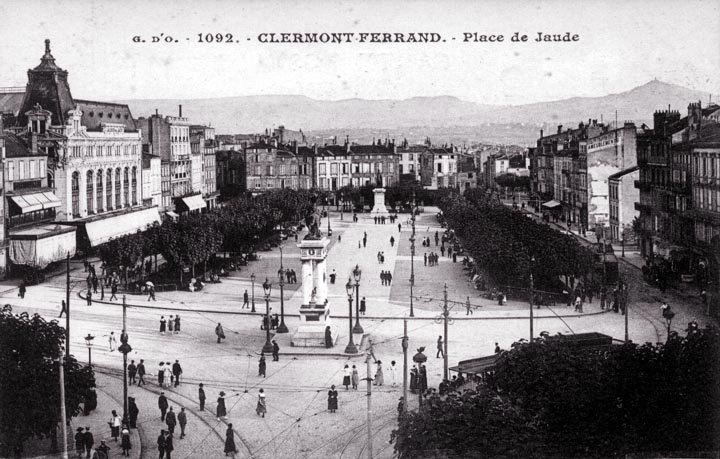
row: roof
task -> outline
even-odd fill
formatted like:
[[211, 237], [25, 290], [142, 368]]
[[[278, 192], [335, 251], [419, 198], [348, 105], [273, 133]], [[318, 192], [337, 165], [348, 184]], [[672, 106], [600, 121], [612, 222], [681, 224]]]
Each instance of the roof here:
[[608, 180], [619, 180], [621, 177], [639, 170], [639, 166], [634, 166], [629, 168], [625, 169], [613, 174], [608, 177]]
[[328, 146], [318, 147], [317, 152], [317, 156], [346, 156], [349, 154], [346, 146], [342, 145], [326, 145]]
[[246, 147], [246, 149], [250, 150], [251, 149], [264, 149], [266, 150], [270, 149], [274, 149], [278, 148], [270, 144], [262, 143], [255, 143]]
[[395, 154], [394, 148], [381, 145], [351, 145], [350, 148], [352, 154], [374, 155], [385, 154]]
[[106, 102], [83, 100], [75, 99], [76, 105], [82, 112], [81, 124], [86, 127], [88, 131], [98, 131], [102, 129], [102, 123], [113, 123], [124, 124], [126, 132], [136, 132], [138, 129], [127, 104], [121, 104]]
[[[28, 148], [25, 142], [19, 137], [13, 134], [8, 132], [9, 133], [0, 134], [0, 138], [5, 140], [6, 153], [6, 157], [10, 158], [25, 157], [32, 156], [32, 152]], [[45, 155], [43, 152], [43, 156]]]
[[0, 113], [12, 113], [13, 115], [17, 115], [22, 105], [25, 93], [24, 90], [21, 92], [0, 92]]

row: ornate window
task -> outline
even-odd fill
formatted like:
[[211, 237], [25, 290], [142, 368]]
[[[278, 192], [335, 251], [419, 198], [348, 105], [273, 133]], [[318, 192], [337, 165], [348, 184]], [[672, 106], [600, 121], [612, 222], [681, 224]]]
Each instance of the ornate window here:
[[122, 207], [121, 194], [121, 169], [116, 167], [115, 174], [115, 207], [119, 209]]
[[124, 188], [123, 192], [124, 196], [124, 201], [125, 207], [130, 207], [131, 203], [130, 196], [130, 186], [129, 173], [129, 169], [126, 167], [124, 170]]
[[94, 194], [93, 193], [93, 182], [94, 184], [93, 175], [93, 171], [87, 171], [86, 190], [86, 196], [87, 204], [86, 202], [87, 212], [90, 214], [94, 213], [93, 198]]
[[103, 198], [103, 170], [98, 170], [96, 174], [96, 200], [98, 209], [97, 210], [98, 213], [103, 211], [103, 203], [104, 205]]
[[112, 201], [113, 197], [112, 190], [112, 185], [113, 181], [112, 174], [112, 170], [108, 169], [107, 171], [105, 185], [106, 206], [106, 210], [109, 211], [113, 209]]
[[73, 217], [80, 217], [79, 202], [79, 172], [73, 172], [71, 182], [71, 197], [72, 213]]
[[132, 202], [133, 206], [138, 204], [137, 183], [137, 168], [133, 166], [132, 173]]

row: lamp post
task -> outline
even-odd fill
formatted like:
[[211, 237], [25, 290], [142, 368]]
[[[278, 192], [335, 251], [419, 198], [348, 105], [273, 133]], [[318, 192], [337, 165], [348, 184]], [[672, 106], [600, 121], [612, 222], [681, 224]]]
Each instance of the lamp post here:
[[359, 294], [359, 288], [361, 276], [362, 272], [358, 265], [352, 270], [352, 275], [355, 281], [356, 297], [356, 321], [354, 326], [352, 330], [354, 334], [355, 333], [361, 334], [365, 332], [359, 321], [359, 305], [361, 300]]
[[330, 207], [328, 204], [327, 216], [328, 224], [328, 228], [327, 230], [328, 236], [332, 236], [332, 232], [330, 222]]
[[348, 298], [349, 308], [349, 340], [347, 345], [345, 349], [345, 353], [352, 354], [358, 354], [358, 349], [354, 343], [352, 317], [353, 313], [352, 304], [352, 299], [353, 291], [354, 287], [350, 278], [349, 278], [346, 286], [346, 290]]
[[266, 277], [266, 281], [262, 284], [265, 296], [266, 308], [266, 317], [265, 321], [266, 337], [266, 342], [263, 347], [261, 352], [268, 354], [272, 353], [273, 349], [270, 339], [270, 327], [269, 304], [270, 296], [272, 285]]
[[535, 259], [533, 255], [530, 260], [530, 272], [529, 276], [530, 288], [530, 292], [529, 309], [530, 315], [529, 319], [530, 323], [530, 342], [531, 344], [534, 337], [534, 326], [533, 307], [534, 285], [533, 270]]
[[284, 321], [284, 281], [285, 271], [283, 267], [283, 247], [282, 243], [279, 247], [280, 251], [280, 279], [279, 281], [281, 297], [280, 295], [281, 315], [281, 319], [276, 331], [278, 333], [288, 333], [288, 329]]
[[418, 352], [413, 356], [413, 362], [417, 364], [418, 372], [419, 384], [419, 407], [422, 407], [423, 391], [423, 384], [422, 375], [420, 371], [421, 365], [427, 361], [427, 356], [421, 352], [425, 348], [418, 348]]
[[667, 340], [668, 342], [670, 337], [671, 331], [671, 327], [672, 321], [675, 315], [675, 314], [669, 307], [663, 311], [663, 318], [665, 319], [667, 328]]
[[252, 273], [250, 277], [252, 286], [252, 298], [251, 303], [252, 307], [251, 312], [256, 312], [255, 305], [254, 288], [254, 284], [256, 277], [254, 273]]
[[411, 245], [411, 264], [410, 287], [410, 311], [409, 316], [414, 318], [413, 288], [414, 290], [414, 266], [415, 244], [415, 223], [416, 205], [415, 192], [413, 192], [413, 201], [411, 210], [412, 234], [410, 239]]
[[343, 221], [344, 206], [343, 193], [340, 193], [340, 205], [341, 221]]
[[85, 340], [86, 345], [88, 349], [88, 366], [92, 368], [91, 353], [91, 348], [92, 350], [94, 336], [92, 336], [89, 332], [88, 335], [84, 338]]
[[131, 352], [132, 348], [128, 342], [128, 337], [126, 325], [126, 296], [123, 294], [123, 328], [120, 336], [121, 344], [118, 349], [123, 355], [123, 424], [128, 424], [128, 406], [127, 383], [127, 354]]

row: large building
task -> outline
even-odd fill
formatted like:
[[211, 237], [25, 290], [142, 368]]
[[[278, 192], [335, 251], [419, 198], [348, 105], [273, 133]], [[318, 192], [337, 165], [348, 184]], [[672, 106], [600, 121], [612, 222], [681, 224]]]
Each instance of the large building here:
[[346, 143], [344, 146], [332, 145], [315, 148], [314, 156], [316, 177], [314, 182], [319, 190], [334, 191], [351, 184], [351, 164], [350, 145]]
[[215, 137], [215, 129], [211, 127], [205, 126], [194, 125], [190, 127], [191, 137], [191, 150], [193, 155], [200, 154], [202, 157], [202, 176], [201, 193], [209, 208], [214, 208], [216, 205], [216, 201], [219, 196], [217, 188], [216, 153], [218, 149], [218, 143]]
[[[157, 207], [143, 205], [142, 184], [141, 134], [127, 105], [75, 99], [71, 94], [67, 72], [58, 66], [50, 51], [50, 42], [46, 40], [44, 53], [40, 65], [28, 71], [28, 81], [20, 107], [17, 111], [12, 132], [27, 145], [31, 154], [38, 149], [47, 156], [47, 170], [40, 170], [40, 158], [33, 165], [35, 177], [47, 177], [47, 188], [54, 191], [61, 205], [54, 207], [55, 221], [77, 228], [78, 248], [87, 249], [115, 237], [142, 229], [159, 220]], [[27, 213], [35, 206], [28, 204]]]
[[381, 187], [391, 186], [399, 182], [399, 161], [400, 157], [396, 152], [396, 148], [393, 142], [387, 140], [383, 143], [380, 139], [377, 142], [369, 145], [350, 145], [351, 177], [351, 183], [353, 187], [359, 187], [368, 185], [372, 186]]
[[618, 241], [629, 242], [634, 239], [632, 228], [633, 221], [639, 214], [633, 205], [639, 201], [639, 191], [635, 186], [635, 182], [639, 177], [639, 166], [634, 166], [630, 168], [611, 175], [608, 179], [609, 191], [609, 218], [610, 238], [614, 241]]
[[423, 187], [428, 189], [449, 188], [453, 188], [457, 187], [457, 175], [458, 171], [457, 164], [457, 158], [458, 154], [453, 145], [437, 148], [429, 147], [425, 149], [421, 155], [421, 183]]

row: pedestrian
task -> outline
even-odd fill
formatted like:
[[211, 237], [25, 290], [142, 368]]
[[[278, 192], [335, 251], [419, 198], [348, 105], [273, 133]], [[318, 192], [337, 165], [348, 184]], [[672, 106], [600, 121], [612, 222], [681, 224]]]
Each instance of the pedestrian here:
[[233, 424], [229, 422], [226, 432], [224, 451], [226, 456], [237, 453], [238, 451], [236, 447], [234, 439], [234, 435]]
[[122, 453], [125, 457], [130, 455], [130, 449], [132, 448], [131, 444], [130, 435], [130, 430], [125, 425], [122, 430], [121, 437], [121, 443]]
[[148, 300], [149, 302], [152, 298], [153, 301], [156, 301], [155, 293], [155, 289], [154, 285], [149, 285], [148, 287], [148, 291], [149, 297], [148, 295]]
[[180, 427], [181, 431], [180, 439], [183, 439], [185, 436], [185, 429], [187, 422], [187, 416], [184, 407], [181, 407], [181, 411], [177, 414], [177, 420]]
[[258, 400], [256, 408], [256, 413], [264, 418], [267, 411], [266, 404], [266, 396], [263, 389], [259, 389]]
[[335, 385], [331, 385], [331, 389], [328, 392], [328, 409], [331, 413], [335, 413], [338, 407], [338, 392], [335, 388]]
[[366, 246], [367, 240], [367, 234], [365, 231], [364, 234], [362, 241], [363, 243], [363, 248], [367, 247]]
[[356, 390], [358, 389], [359, 381], [359, 374], [357, 369], [355, 365], [353, 365], [352, 368], [351, 380], [352, 384], [352, 388]]
[[76, 454], [78, 458], [82, 457], [85, 449], [84, 440], [84, 436], [83, 431], [85, 430], [81, 427], [77, 427], [76, 432], [77, 432], [74, 437], [75, 444]]
[[335, 269], [333, 269], [329, 276], [330, 278], [330, 282], [331, 284], [335, 284], [337, 274], [336, 273]]
[[83, 440], [87, 458], [90, 458], [92, 451], [92, 450], [94, 443], [94, 439], [93, 435], [90, 430], [89, 426], [85, 428], [85, 432], [83, 435]]
[[424, 253], [424, 266], [427, 266], [428, 258], [428, 257], [427, 253]]
[[417, 369], [413, 366], [410, 371], [410, 389], [411, 393], [416, 394], [418, 389], [419, 383], [419, 374]]
[[167, 412], [165, 421], [168, 428], [168, 431], [172, 434], [174, 434], [174, 430], [177, 423], [176, 415], [175, 414], [173, 410], [173, 407], [169, 407], [169, 411]]
[[358, 244], [358, 249], [362, 248], [361, 247], [361, 242], [359, 239]]
[[385, 271], [383, 270], [382, 272], [381, 270], [379, 276], [380, 274], [381, 285], [385, 286]]
[[117, 300], [118, 299], [116, 295], [117, 293], [118, 288], [118, 284], [116, 282], [112, 282], [111, 287], [111, 295], [109, 299], [109, 301], [113, 301], [113, 299]]
[[180, 382], [180, 376], [183, 372], [178, 360], [176, 360], [174, 364], [172, 366], [172, 372], [174, 376], [175, 383], [175, 387], [179, 386]]
[[383, 264], [384, 264], [385, 257], [384, 256], [384, 252], [385, 251], [381, 252], [380, 257], [380, 263]]
[[203, 387], [203, 383], [199, 384], [198, 392], [200, 411], [204, 411], [204, 408], [206, 399], [206, 395]]
[[176, 315], [175, 318], [175, 334], [179, 334], [180, 330], [181, 321], [179, 315]]
[[366, 309], [366, 301], [365, 297], [362, 297], [360, 305], [360, 313], [363, 315], [365, 315]]
[[397, 385], [397, 371], [396, 362], [393, 360], [390, 365], [389, 369], [391, 377], [392, 385], [393, 387]]
[[330, 348], [332, 348], [334, 343], [333, 344], [332, 334], [330, 326], [326, 326], [325, 331], [325, 347], [329, 349]]
[[143, 358], [141, 359], [137, 369], [138, 378], [138, 382], [137, 384], [138, 386], [142, 385], [140, 384], [145, 385], [146, 383], [144, 379], [144, 375], [146, 374], [146, 371]]
[[444, 245], [442, 245], [440, 251], [441, 249], [441, 256], [444, 256], [445, 254], [445, 250]]
[[426, 365], [421, 365], [419, 373], [420, 379], [420, 389], [421, 389], [423, 393], [428, 390], [427, 374], [427, 370], [425, 366]]
[[19, 288], [18, 296], [23, 300], [26, 292], [26, 286], [24, 281], [20, 283]]
[[114, 332], [110, 332], [109, 339], [108, 337], [110, 350], [112, 353], [115, 349], [117, 345], [117, 342]]
[[171, 459], [171, 453], [174, 449], [173, 441], [173, 437], [172, 433], [166, 431], [165, 434], [165, 455], [166, 459]]
[[279, 346], [276, 342], [275, 340], [272, 340], [273, 349], [272, 352], [273, 361], [279, 361]]
[[139, 414], [139, 410], [135, 401], [135, 397], [128, 397], [128, 405], [129, 427], [132, 428], [137, 428], [137, 419]]
[[168, 325], [168, 332], [171, 334], [173, 334], [174, 328], [174, 319], [173, 315], [170, 315], [167, 325]]
[[88, 289], [86, 296], [87, 305], [90, 306], [92, 305], [92, 292], [89, 290]]
[[219, 421], [227, 416], [227, 411], [226, 409], [224, 396], [226, 395], [224, 391], [221, 391], [217, 400], [216, 416], [218, 421]]
[[368, 341], [367, 352], [372, 356], [373, 360], [373, 362], [377, 362], [378, 361], [375, 356], [374, 351], [374, 342], [372, 338], [373, 337], [368, 337]]
[[261, 353], [259, 361], [259, 372], [258, 376], [266, 377], [266, 360], [264, 354], [265, 353]]
[[165, 369], [163, 381], [163, 387], [169, 388], [171, 385], [173, 377], [174, 376], [172, 372], [171, 364], [170, 362], [166, 362], [165, 367]]
[[243, 296], [243, 304], [241, 308], [242, 309], [249, 308], [249, 295], [247, 289], [245, 289]]
[[391, 235], [390, 240], [391, 247], [394, 247], [394, 244], [395, 240], [393, 236], [392, 237]]
[[497, 342], [495, 342], [495, 347], [494, 352], [495, 354], [499, 354], [501, 352], [501, 348], [499, 346]]
[[439, 242], [439, 235], [438, 231], [435, 231], [434, 238], [435, 242], [435, 246], [438, 246]]
[[349, 390], [349, 387], [351, 383], [351, 370], [349, 369], [349, 365], [346, 364], [343, 369], [343, 380], [342, 384], [345, 386], [346, 390]]
[[443, 341], [442, 336], [439, 336], [437, 342], [437, 347], [436, 358], [440, 358], [441, 354], [444, 358], [443, 344]]
[[601, 309], [603, 310], [606, 308], [607, 292], [606, 288], [603, 286], [600, 291], [600, 301]]
[[215, 329], [215, 333], [217, 336], [217, 343], [221, 343], [221, 339], [225, 339], [225, 335], [221, 323], [218, 323]]
[[98, 280], [97, 277], [93, 276], [92, 279], [92, 281], [93, 293], [97, 293]]
[[165, 320], [164, 316], [161, 316], [160, 321], [160, 334], [163, 335], [165, 334], [167, 321]]
[[164, 373], [166, 369], [165, 370], [164, 362], [160, 362], [158, 368], [158, 386], [162, 387], [162, 386], [164, 382]]
[[386, 276], [386, 281], [388, 286], [391, 286], [392, 280], [392, 273], [389, 271], [387, 271]]
[[160, 434], [157, 439], [157, 442], [159, 454], [159, 459], [163, 459], [165, 457], [166, 447], [165, 431], [161, 430]]
[[587, 289], [587, 295], [588, 303], [591, 304], [592, 304], [594, 293], [592, 286]]
[[158, 408], [160, 409], [161, 413], [161, 421], [165, 421], [166, 414], [168, 407], [169, 406], [168, 401], [164, 394], [164, 392], [161, 392], [158, 398]]
[[401, 227], [402, 229], [401, 223], [398, 223], [398, 232], [401, 232]]
[[61, 311], [59, 317], [60, 318], [64, 315], [62, 314], [67, 314], [67, 307], [64, 299], [61, 302]]
[[132, 362], [128, 365], [127, 369], [128, 377], [128, 383], [131, 385], [135, 382], [137, 370], [137, 368], [133, 360], [130, 361]]
[[467, 296], [466, 305], [466, 315], [472, 315], [473, 313], [469, 298], [469, 296]]
[[375, 377], [373, 383], [373, 385], [382, 386], [384, 383], [384, 378], [382, 366], [382, 362], [379, 360], [376, 361], [377, 367]]

